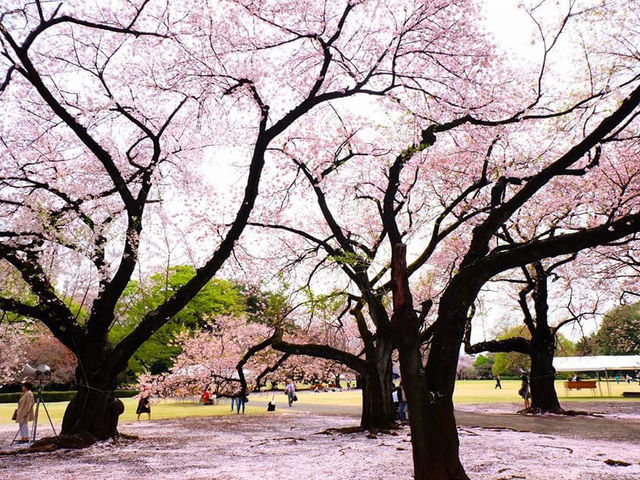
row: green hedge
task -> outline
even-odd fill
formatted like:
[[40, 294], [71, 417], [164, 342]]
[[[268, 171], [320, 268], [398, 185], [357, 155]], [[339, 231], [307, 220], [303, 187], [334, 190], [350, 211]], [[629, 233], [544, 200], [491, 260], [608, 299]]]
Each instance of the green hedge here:
[[[42, 391], [42, 397], [45, 402], [58, 402], [71, 400], [75, 395], [77, 391]], [[17, 392], [15, 393], [6, 393], [0, 394], [0, 403], [17, 403], [21, 394]], [[114, 395], [118, 398], [127, 398], [132, 397], [138, 394], [138, 390], [116, 390]]]

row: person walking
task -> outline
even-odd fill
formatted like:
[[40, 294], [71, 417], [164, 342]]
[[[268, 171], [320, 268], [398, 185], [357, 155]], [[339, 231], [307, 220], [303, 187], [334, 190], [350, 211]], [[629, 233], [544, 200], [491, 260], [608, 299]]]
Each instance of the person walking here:
[[501, 384], [501, 380], [499, 375], [496, 375], [496, 383], [494, 389], [502, 389]]
[[34, 416], [33, 409], [34, 403], [34, 397], [32, 391], [32, 385], [28, 382], [24, 382], [22, 385], [22, 393], [19, 399], [18, 406], [15, 415], [15, 420], [19, 425], [19, 443], [25, 443], [29, 442], [29, 429], [28, 422], [33, 420]]
[[151, 420], [150, 396], [150, 393], [144, 390], [140, 395], [140, 396], [136, 411], [137, 417], [138, 422], [142, 413], [147, 413], [148, 417], [148, 420]]
[[285, 388], [285, 392], [288, 398], [288, 403], [290, 408], [292, 406], [293, 402], [297, 400], [294, 383], [290, 379]]

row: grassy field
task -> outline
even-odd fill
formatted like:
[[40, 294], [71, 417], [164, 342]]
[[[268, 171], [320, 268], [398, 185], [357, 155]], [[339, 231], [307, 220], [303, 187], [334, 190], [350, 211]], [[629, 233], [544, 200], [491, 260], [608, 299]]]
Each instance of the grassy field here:
[[[517, 380], [502, 380], [502, 390], [494, 388], [494, 380], [482, 381], [457, 381], [453, 402], [460, 404], [506, 403], [521, 402], [517, 393], [521, 383]], [[152, 419], [164, 419], [200, 416], [217, 416], [230, 414], [229, 400], [224, 398], [218, 406], [204, 406], [191, 402], [178, 402], [170, 400], [157, 400], [152, 403]], [[319, 393], [299, 392], [300, 405], [337, 405], [357, 407], [361, 402], [361, 393], [358, 389], [348, 391]], [[591, 390], [573, 391], [566, 396], [562, 381], [556, 381], [556, 387], [561, 403], [569, 401], [635, 401], [621, 397], [622, 391], [640, 391], [637, 384], [610, 383], [612, 397], [594, 397]], [[251, 394], [250, 401], [246, 406], [246, 415], [265, 414], [266, 403], [271, 399], [271, 394]], [[135, 421], [136, 415], [137, 398], [122, 399], [125, 405], [125, 412], [120, 418], [121, 422]], [[60, 423], [68, 402], [46, 403], [54, 423]], [[12, 423], [10, 419], [16, 404], [0, 404], [0, 424]], [[281, 392], [275, 394], [278, 405], [285, 405], [285, 396]], [[603, 394], [607, 395], [605, 383], [603, 384]], [[47, 422], [46, 417], [41, 417], [40, 423]], [[146, 420], [146, 413], [140, 417]]]
[[[494, 388], [495, 382], [491, 380], [470, 380], [456, 382], [456, 387], [454, 395], [454, 403], [491, 403], [518, 402], [522, 399], [517, 394], [521, 384], [520, 380], [502, 380], [502, 390]], [[611, 398], [607, 397], [608, 393], [605, 381], [601, 383], [602, 393], [605, 397], [600, 397], [600, 390], [596, 391], [596, 397], [593, 396], [592, 390], [588, 389], [566, 392], [564, 388], [564, 380], [556, 380], [555, 386], [560, 402], [573, 401], [633, 401], [632, 399], [621, 397], [623, 391], [640, 391], [638, 384], [631, 384], [610, 382]]]
[[[201, 416], [219, 416], [231, 414], [228, 399], [219, 405], [205, 406], [192, 402], [178, 402], [170, 400], [156, 400], [151, 404], [153, 420]], [[120, 418], [121, 422], [135, 421], [137, 416], [135, 413], [137, 405], [137, 398], [126, 398], [122, 400], [125, 406], [125, 411]], [[54, 402], [45, 404], [54, 423], [61, 423], [64, 412], [68, 402]], [[0, 404], [0, 424], [13, 423], [10, 418], [17, 404]], [[246, 405], [245, 414], [251, 415], [262, 414], [265, 410], [266, 400], [255, 405], [251, 401]], [[39, 415], [39, 425], [47, 422], [46, 416], [42, 408]], [[146, 420], [147, 414], [141, 414], [141, 420]], [[252, 395], [251, 400], [255, 400]]]

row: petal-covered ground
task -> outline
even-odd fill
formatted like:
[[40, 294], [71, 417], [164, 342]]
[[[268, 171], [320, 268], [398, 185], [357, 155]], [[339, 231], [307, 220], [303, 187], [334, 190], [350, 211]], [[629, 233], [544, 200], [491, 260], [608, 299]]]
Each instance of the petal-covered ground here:
[[[43, 480], [92, 479], [186, 479], [251, 480], [292, 478], [309, 479], [408, 479], [412, 477], [411, 452], [408, 427], [369, 439], [366, 433], [320, 433], [328, 428], [353, 426], [357, 423], [353, 417], [321, 415], [302, 412], [286, 411], [271, 415], [194, 418], [121, 424], [120, 431], [140, 436], [139, 440], [125, 440], [97, 444], [86, 450], [12, 456], [0, 456], [0, 479], [35, 479]], [[640, 445], [636, 442], [608, 442], [543, 434], [471, 427], [459, 429], [463, 464], [472, 479], [490, 480], [505, 479], [602, 479], [635, 480], [640, 478]], [[3, 425], [0, 429], [0, 444], [7, 445], [13, 436], [13, 427]], [[605, 460], [625, 461], [630, 466], [609, 466]]]

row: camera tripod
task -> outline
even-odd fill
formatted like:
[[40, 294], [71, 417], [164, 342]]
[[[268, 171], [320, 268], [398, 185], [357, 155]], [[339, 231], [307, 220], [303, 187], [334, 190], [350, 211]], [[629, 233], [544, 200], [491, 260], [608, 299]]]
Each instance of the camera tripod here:
[[[41, 404], [44, 409], [54, 434], [57, 435], [56, 431], [49, 413], [45, 403], [42, 397], [42, 381], [40, 378], [37, 389], [35, 401], [35, 412], [34, 416], [32, 433], [30, 443], [35, 442], [37, 430], [39, 410]], [[19, 431], [15, 435], [10, 445], [13, 445], [16, 441]]]

